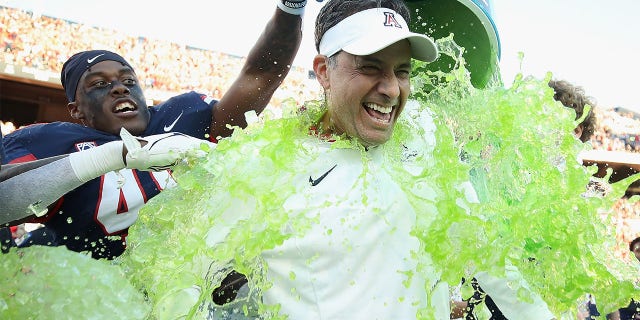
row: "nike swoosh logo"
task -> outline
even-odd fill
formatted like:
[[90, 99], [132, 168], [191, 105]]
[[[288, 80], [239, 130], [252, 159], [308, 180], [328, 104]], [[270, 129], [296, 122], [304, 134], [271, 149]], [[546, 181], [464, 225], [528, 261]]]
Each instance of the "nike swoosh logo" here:
[[180, 115], [168, 126], [165, 125], [164, 127], [164, 131], [167, 132], [171, 131], [175, 125], [181, 117], [182, 116], [184, 111], [181, 111]]
[[93, 62], [94, 60], [103, 55], [105, 54], [103, 53], [104, 54], [100, 54], [90, 59], [87, 59], [87, 63], [89, 63], [89, 64]]
[[330, 169], [322, 175], [316, 179], [314, 180], [310, 175], [309, 179], [309, 183], [312, 185], [310, 186], [315, 186], [319, 184], [337, 165], [337, 164]]

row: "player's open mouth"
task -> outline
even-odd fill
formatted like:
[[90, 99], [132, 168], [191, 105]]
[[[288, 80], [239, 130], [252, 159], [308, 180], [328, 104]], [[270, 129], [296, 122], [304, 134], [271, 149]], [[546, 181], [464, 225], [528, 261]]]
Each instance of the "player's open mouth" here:
[[365, 103], [363, 105], [368, 114], [375, 120], [386, 123], [390, 122], [392, 118], [393, 107], [391, 106], [384, 107], [374, 103]]
[[128, 102], [124, 102], [115, 106], [114, 110], [114, 113], [123, 113], [136, 111], [138, 109], [132, 103]]

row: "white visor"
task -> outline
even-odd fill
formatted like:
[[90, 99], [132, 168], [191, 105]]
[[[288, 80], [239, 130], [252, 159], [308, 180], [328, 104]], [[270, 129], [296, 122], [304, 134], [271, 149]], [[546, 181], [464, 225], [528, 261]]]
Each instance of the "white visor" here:
[[432, 39], [425, 35], [411, 32], [405, 20], [393, 10], [385, 8], [372, 8], [354, 14], [344, 19], [325, 32], [320, 42], [319, 53], [330, 57], [341, 50], [351, 54], [360, 56], [373, 54], [403, 39], [409, 39], [413, 58], [421, 61], [432, 62], [438, 57], [438, 50]]

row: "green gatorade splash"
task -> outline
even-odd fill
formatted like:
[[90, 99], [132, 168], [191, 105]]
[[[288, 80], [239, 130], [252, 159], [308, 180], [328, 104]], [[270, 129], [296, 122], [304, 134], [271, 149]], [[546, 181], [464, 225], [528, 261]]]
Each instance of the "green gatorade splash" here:
[[150, 309], [142, 293], [132, 286], [122, 269], [108, 261], [92, 259], [90, 255], [70, 251], [63, 247], [53, 247], [36, 246], [18, 250], [14, 249], [0, 258], [0, 273], [4, 279], [0, 282], [0, 319], [49, 319], [53, 318], [82, 319], [145, 319]]
[[[498, 84], [479, 90], [472, 86], [458, 47], [448, 37], [439, 41], [440, 50], [454, 61], [451, 72], [418, 72], [413, 79], [415, 106], [405, 110], [390, 141], [382, 146], [392, 175], [405, 191], [418, 216], [412, 233], [422, 242], [422, 250], [414, 254], [419, 266], [408, 273], [419, 273], [434, 265], [442, 280], [454, 285], [480, 271], [504, 278], [506, 265], [517, 267], [531, 289], [542, 297], [558, 317], [575, 311], [576, 301], [586, 293], [595, 293], [601, 310], [609, 311], [626, 304], [635, 291], [633, 268], [613, 257], [614, 237], [611, 228], [600, 218], [607, 215], [614, 201], [622, 195], [630, 181], [615, 185], [609, 195], [589, 196], [586, 189], [595, 168], [585, 168], [578, 162], [578, 153], [588, 147], [571, 135], [576, 123], [573, 112], [553, 99], [553, 91], [547, 84], [551, 74], [545, 79], [518, 76], [508, 90]], [[281, 119], [266, 119], [223, 140], [204, 162], [192, 167], [180, 167], [174, 172], [179, 186], [152, 199], [140, 214], [140, 220], [130, 229], [129, 248], [122, 262], [134, 284], [147, 293], [157, 318], [183, 316], [199, 318], [204, 313], [212, 292], [231, 269], [247, 275], [252, 298], [258, 297], [272, 285], [265, 277], [261, 252], [274, 248], [290, 237], [304, 234], [315, 220], [288, 215], [282, 208], [286, 199], [296, 191], [289, 181], [306, 172], [305, 168], [290, 165], [296, 157], [315, 157], [306, 153], [299, 141], [309, 138], [309, 128], [315, 125], [325, 108], [321, 102], [309, 102], [303, 112], [291, 102]], [[251, 304], [240, 298], [229, 311], [277, 319], [278, 305]], [[468, 201], [462, 186], [470, 180], [480, 201]], [[348, 139], [335, 137], [334, 148], [360, 148]], [[531, 293], [518, 283], [512, 283], [522, 301], [531, 301]], [[230, 211], [239, 204], [258, 207], [257, 214]], [[417, 318], [433, 319], [432, 310], [424, 309]], [[424, 118], [433, 118], [433, 129], [424, 128]], [[363, 149], [363, 161], [369, 161]]]
[[[436, 163], [447, 164], [440, 169], [450, 171], [447, 166], [464, 167], [450, 158], [456, 152], [467, 167], [472, 182], [480, 200], [480, 204], [470, 204], [470, 211], [456, 210], [455, 204], [439, 211], [440, 215], [422, 237], [425, 246], [435, 262], [447, 271], [442, 276], [452, 284], [460, 273], [470, 278], [475, 272], [483, 270], [504, 277], [504, 265], [509, 264], [517, 267], [531, 288], [543, 297], [553, 313], [560, 317], [568, 310], [575, 311], [575, 300], [587, 292], [595, 294], [600, 309], [609, 312], [627, 304], [637, 290], [633, 285], [637, 272], [630, 261], [623, 261], [613, 256], [615, 236], [607, 218], [613, 204], [633, 180], [615, 184], [607, 196], [589, 195], [586, 188], [596, 168], [585, 168], [577, 159], [580, 151], [589, 148], [571, 134], [581, 119], [575, 122], [575, 113], [553, 99], [554, 92], [548, 85], [551, 73], [545, 79], [517, 76], [509, 89], [496, 85], [479, 90], [468, 85], [468, 74], [456, 65], [451, 73], [435, 75], [442, 83], [429, 93], [416, 90], [416, 96], [425, 96], [434, 113], [438, 127], [438, 148], [448, 148], [452, 146], [457, 150], [434, 151]], [[461, 63], [458, 47], [443, 38], [438, 45], [445, 53]], [[523, 287], [518, 292], [522, 301], [530, 301], [531, 297]], [[428, 78], [424, 73], [417, 77]]]
[[[573, 112], [553, 99], [553, 91], [547, 84], [550, 74], [543, 80], [519, 75], [507, 90], [498, 79], [484, 90], [472, 87], [460, 50], [449, 37], [438, 41], [441, 53], [452, 59], [451, 72], [431, 72], [416, 64], [412, 97], [389, 142], [381, 147], [386, 155], [385, 168], [402, 188], [418, 216], [411, 233], [421, 241], [420, 251], [415, 253], [417, 268], [406, 273], [423, 273], [434, 268], [440, 279], [456, 286], [462, 277], [469, 279], [480, 271], [504, 277], [506, 266], [517, 267], [531, 289], [542, 297], [559, 319], [576, 310], [576, 300], [591, 292], [596, 296], [601, 313], [625, 306], [637, 290], [634, 286], [637, 272], [630, 262], [613, 257], [614, 236], [607, 218], [614, 202], [631, 182], [630, 178], [614, 184], [609, 195], [589, 195], [586, 188], [596, 168], [584, 168], [577, 159], [580, 151], [589, 147], [570, 135], [576, 124]], [[218, 311], [229, 314], [278, 319], [279, 306], [258, 303], [260, 295], [270, 287], [261, 253], [292, 237], [304, 235], [316, 219], [290, 215], [282, 207], [288, 197], [298, 191], [291, 181], [309, 173], [293, 159], [314, 159], [300, 142], [312, 138], [310, 131], [326, 108], [320, 101], [308, 102], [303, 110], [289, 100], [280, 119], [265, 113], [260, 121], [243, 130], [236, 129], [232, 137], [222, 140], [206, 159], [175, 167], [174, 176], [180, 186], [161, 192], [141, 210], [138, 221], [130, 228], [127, 252], [114, 263], [92, 260], [84, 254], [72, 253], [63, 248], [31, 247], [12, 251], [1, 259], [0, 271], [7, 276], [0, 284], [0, 318], [19, 318], [45, 305], [78, 318], [179, 319], [203, 319], [208, 312], [212, 292], [231, 269], [248, 276], [250, 293]], [[334, 137], [333, 148], [354, 148], [361, 151], [363, 162], [370, 161], [365, 150], [344, 137]], [[512, 284], [521, 300], [529, 301], [532, 294], [518, 283]], [[479, 201], [473, 202], [465, 195], [465, 185], [472, 185]], [[433, 319], [433, 310], [423, 309], [416, 318]], [[463, 287], [463, 296], [469, 296], [469, 287]], [[363, 171], [364, 179], [376, 173]], [[366, 206], [369, 199], [363, 197], [361, 205]], [[66, 299], [74, 300], [70, 310]], [[243, 207], [259, 210], [238, 210]]]

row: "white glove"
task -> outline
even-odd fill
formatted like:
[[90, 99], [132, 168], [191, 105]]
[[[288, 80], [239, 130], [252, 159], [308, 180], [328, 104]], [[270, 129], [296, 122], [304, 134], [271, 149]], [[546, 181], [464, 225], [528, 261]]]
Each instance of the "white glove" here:
[[[129, 133], [126, 129], [122, 128], [120, 134], [127, 152], [125, 159], [125, 167], [131, 169], [136, 169], [146, 171], [160, 171], [168, 169], [175, 165], [188, 156], [199, 157], [204, 157], [207, 153], [216, 144], [180, 133], [174, 132], [143, 137], [135, 137]], [[140, 140], [148, 142], [142, 147]]]

